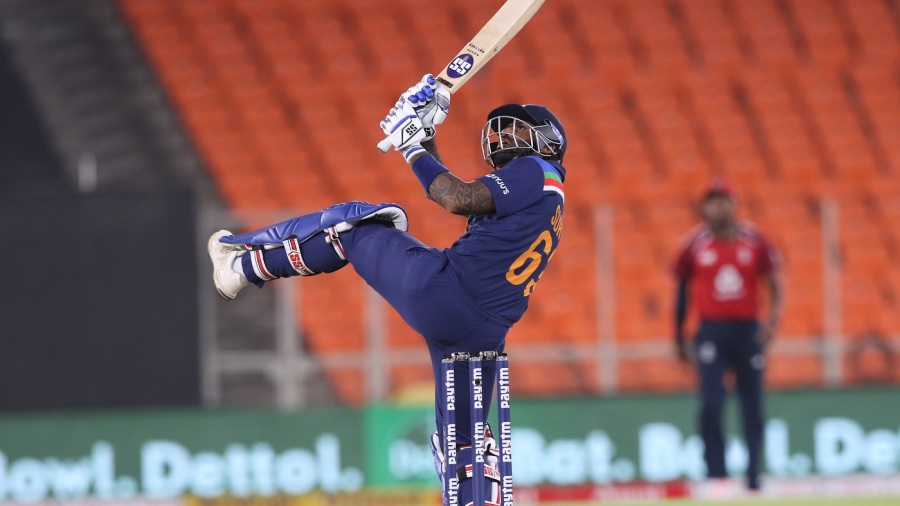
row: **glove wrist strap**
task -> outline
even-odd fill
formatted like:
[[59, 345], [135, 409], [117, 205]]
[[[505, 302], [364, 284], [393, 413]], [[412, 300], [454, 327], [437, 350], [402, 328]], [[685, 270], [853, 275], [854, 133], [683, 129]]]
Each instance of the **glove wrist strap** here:
[[401, 152], [408, 163], [412, 163], [411, 162], [412, 157], [420, 153], [424, 153], [425, 149], [418, 142], [402, 149]]

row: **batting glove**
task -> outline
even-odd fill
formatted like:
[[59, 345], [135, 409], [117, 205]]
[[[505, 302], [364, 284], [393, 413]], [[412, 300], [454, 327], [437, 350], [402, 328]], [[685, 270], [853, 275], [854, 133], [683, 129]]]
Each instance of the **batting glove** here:
[[386, 118], [380, 124], [382, 130], [389, 138], [393, 146], [404, 155], [408, 163], [414, 155], [425, 151], [421, 143], [427, 136], [422, 121], [418, 116], [412, 104], [408, 101], [403, 101], [392, 109]]
[[411, 103], [417, 115], [422, 122], [426, 132], [425, 140], [431, 139], [435, 134], [435, 127], [445, 120], [449, 111], [450, 103], [450, 94], [447, 88], [437, 82], [433, 75], [427, 73], [417, 84], [409, 88], [400, 98], [400, 102], [407, 101]]

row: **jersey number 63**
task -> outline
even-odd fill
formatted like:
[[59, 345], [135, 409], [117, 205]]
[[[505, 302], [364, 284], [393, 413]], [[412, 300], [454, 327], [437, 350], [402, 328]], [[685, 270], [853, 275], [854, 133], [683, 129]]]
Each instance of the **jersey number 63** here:
[[551, 229], [542, 231], [527, 250], [513, 261], [506, 274], [507, 281], [516, 286], [525, 284], [523, 294], [524, 298], [530, 296], [542, 272], [535, 274], [540, 267], [545, 256], [550, 259], [555, 251], [551, 231], [555, 232], [558, 240], [561, 233], [562, 223], [562, 215], [561, 210], [558, 206], [556, 212], [551, 221]]

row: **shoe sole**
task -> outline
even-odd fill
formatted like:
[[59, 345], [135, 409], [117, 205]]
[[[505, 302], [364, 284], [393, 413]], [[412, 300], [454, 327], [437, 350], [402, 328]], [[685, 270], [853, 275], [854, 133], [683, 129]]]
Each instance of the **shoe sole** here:
[[213, 265], [213, 278], [214, 284], [219, 295], [227, 301], [231, 301], [235, 299], [235, 296], [230, 296], [226, 294], [221, 290], [220, 285], [222, 284], [217, 263], [218, 250], [222, 247], [219, 238], [229, 234], [225, 233], [226, 234], [219, 233], [224, 231], [213, 233], [208, 242], [208, 253]]

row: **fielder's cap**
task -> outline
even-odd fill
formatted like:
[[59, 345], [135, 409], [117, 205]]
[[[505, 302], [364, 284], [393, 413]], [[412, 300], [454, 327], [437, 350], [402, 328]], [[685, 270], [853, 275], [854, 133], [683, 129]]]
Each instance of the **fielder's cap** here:
[[734, 200], [736, 196], [732, 188], [723, 180], [719, 179], [712, 180], [704, 192], [702, 200], [705, 201], [715, 196], [722, 196]]

